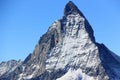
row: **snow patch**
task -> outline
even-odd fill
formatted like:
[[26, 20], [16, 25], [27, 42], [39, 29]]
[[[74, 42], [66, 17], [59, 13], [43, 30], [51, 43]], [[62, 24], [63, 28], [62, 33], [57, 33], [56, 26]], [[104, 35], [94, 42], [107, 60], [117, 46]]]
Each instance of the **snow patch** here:
[[67, 73], [61, 77], [55, 80], [94, 80], [94, 78], [89, 76], [84, 73], [83, 74], [81, 69], [76, 70], [74, 69], [69, 69]]

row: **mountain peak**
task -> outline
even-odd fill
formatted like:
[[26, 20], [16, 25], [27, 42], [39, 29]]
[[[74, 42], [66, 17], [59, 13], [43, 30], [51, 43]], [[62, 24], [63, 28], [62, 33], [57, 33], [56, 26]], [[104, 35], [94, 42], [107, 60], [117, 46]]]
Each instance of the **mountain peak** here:
[[77, 7], [72, 1], [69, 1], [66, 5], [64, 9], [64, 15], [66, 16], [70, 14], [76, 14], [79, 13], [82, 17], [83, 15]]

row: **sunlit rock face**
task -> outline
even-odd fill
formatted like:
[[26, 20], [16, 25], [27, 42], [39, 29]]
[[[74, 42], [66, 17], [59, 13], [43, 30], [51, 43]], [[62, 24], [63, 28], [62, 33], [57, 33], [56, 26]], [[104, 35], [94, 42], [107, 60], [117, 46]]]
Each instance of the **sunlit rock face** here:
[[3, 75], [0, 79], [13, 80], [120, 80], [120, 58], [109, 50], [110, 49], [106, 48], [104, 44], [100, 44], [95, 41], [93, 29], [85, 17], [82, 13], [76, 6], [73, 2], [69, 1], [66, 5], [64, 9], [64, 14], [62, 18], [62, 19], [57, 20], [50, 26], [48, 30], [40, 39], [33, 52], [26, 58], [22, 64], [17, 67], [16, 68], [16, 69], [9, 74], [7, 74]]

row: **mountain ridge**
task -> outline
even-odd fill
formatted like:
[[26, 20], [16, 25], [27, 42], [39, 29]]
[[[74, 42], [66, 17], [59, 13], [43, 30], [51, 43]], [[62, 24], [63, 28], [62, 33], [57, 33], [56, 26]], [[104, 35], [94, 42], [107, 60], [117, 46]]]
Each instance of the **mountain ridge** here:
[[15, 68], [21, 64], [22, 64], [22, 61], [21, 60], [15, 61], [17, 60], [11, 60], [7, 61], [4, 61], [0, 63], [0, 76], [5, 75], [3, 74], [8, 74], [13, 71], [14, 71]]

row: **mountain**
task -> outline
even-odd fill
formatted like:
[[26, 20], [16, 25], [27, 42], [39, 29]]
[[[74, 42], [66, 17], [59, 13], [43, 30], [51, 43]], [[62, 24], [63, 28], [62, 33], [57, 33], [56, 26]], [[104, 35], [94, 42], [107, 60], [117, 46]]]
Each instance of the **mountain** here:
[[0, 76], [5, 75], [3, 74], [8, 74], [13, 71], [15, 70], [15, 68], [19, 66], [22, 62], [21, 60], [17, 61], [15, 60], [11, 60], [6, 62], [1, 62], [0, 65]]
[[5, 74], [0, 77], [1, 80], [120, 80], [120, 57], [115, 54], [111, 51], [103, 44], [97, 43], [94, 36], [94, 32], [91, 26], [85, 17], [82, 13], [72, 1], [69, 1], [66, 5], [64, 9], [64, 16], [60, 19], [56, 21], [50, 26], [48, 30], [40, 39], [33, 52], [34, 53], [29, 54], [27, 58], [24, 60], [22, 64], [15, 68], [16, 69], [8, 74]]

